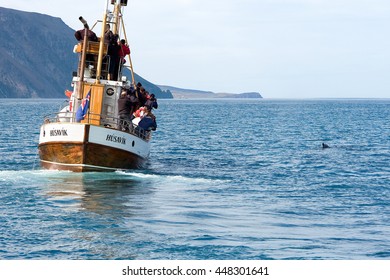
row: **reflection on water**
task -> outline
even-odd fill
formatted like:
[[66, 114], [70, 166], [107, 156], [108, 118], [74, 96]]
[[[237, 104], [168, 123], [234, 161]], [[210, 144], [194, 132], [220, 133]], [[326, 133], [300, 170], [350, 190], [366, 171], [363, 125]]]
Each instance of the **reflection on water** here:
[[[13, 207], [7, 207], [8, 214], [6, 220], [9, 240], [22, 240], [23, 247], [14, 255], [12, 246], [6, 247], [7, 253], [2, 257], [9, 258], [21, 257], [39, 259], [156, 259], [167, 255], [169, 251], [176, 250], [177, 241], [192, 240], [205, 235], [212, 235], [210, 230], [226, 216], [213, 206], [221, 199], [218, 190], [222, 190], [226, 182], [221, 180], [167, 175], [137, 171], [109, 173], [76, 173], [60, 171], [35, 170], [22, 172], [7, 171], [1, 173], [0, 180], [13, 185], [12, 195], [18, 198]], [[4, 201], [15, 201], [8, 192], [4, 192]], [[218, 235], [224, 234], [224, 229], [218, 226]], [[172, 239], [178, 232], [181, 237]], [[225, 206], [223, 212], [229, 212]], [[231, 226], [226, 231], [230, 234]]]
[[[140, 216], [144, 216], [149, 210], [152, 198], [156, 190], [150, 180], [141, 173], [140, 177], [125, 173], [95, 173], [49, 172], [45, 171], [40, 188], [46, 201], [51, 204], [51, 208], [57, 217], [51, 219], [60, 221], [59, 228], [64, 231], [60, 243], [67, 245], [61, 249], [67, 254], [67, 259], [71, 255], [80, 256], [84, 259], [134, 259], [139, 257], [133, 248], [134, 236], [138, 236], [136, 223]], [[117, 244], [127, 244], [127, 250]]]
[[130, 215], [134, 208], [139, 208], [140, 205], [138, 198], [148, 199], [153, 189], [145, 185], [145, 180], [140, 180], [125, 173], [84, 173], [62, 172], [49, 172], [45, 179], [47, 180], [43, 190], [45, 194], [54, 202], [58, 205], [69, 208], [69, 210], [84, 211], [89, 211], [102, 214], [119, 214]]

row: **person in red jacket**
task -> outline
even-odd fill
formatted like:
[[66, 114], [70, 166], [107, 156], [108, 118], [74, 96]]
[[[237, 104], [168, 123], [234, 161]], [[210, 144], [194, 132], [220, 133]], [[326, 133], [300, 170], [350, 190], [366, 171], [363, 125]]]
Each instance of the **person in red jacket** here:
[[128, 45], [127, 45], [125, 40], [123, 38], [121, 41], [120, 39], [119, 46], [120, 46], [119, 55], [121, 59], [121, 64], [124, 64], [126, 62], [125, 57], [130, 54], [130, 49]]

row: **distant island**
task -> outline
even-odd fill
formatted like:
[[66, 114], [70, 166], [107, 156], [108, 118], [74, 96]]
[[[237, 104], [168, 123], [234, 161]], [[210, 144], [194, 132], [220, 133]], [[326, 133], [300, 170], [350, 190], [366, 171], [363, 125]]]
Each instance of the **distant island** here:
[[170, 92], [173, 96], [173, 98], [178, 99], [202, 98], [263, 98], [261, 94], [257, 92], [234, 93], [215, 93], [211, 91], [204, 91], [191, 89], [187, 89], [179, 88], [171, 86], [163, 85], [156, 85], [163, 91]]

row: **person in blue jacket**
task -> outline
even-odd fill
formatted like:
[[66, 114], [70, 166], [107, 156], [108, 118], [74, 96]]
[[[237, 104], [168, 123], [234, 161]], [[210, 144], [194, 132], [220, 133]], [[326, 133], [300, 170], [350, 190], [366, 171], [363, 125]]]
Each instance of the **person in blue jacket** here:
[[157, 125], [155, 116], [152, 114], [147, 106], [145, 106], [145, 114], [142, 118], [138, 124], [138, 128], [139, 127], [145, 131], [149, 131], [151, 130], [155, 131], [157, 129]]

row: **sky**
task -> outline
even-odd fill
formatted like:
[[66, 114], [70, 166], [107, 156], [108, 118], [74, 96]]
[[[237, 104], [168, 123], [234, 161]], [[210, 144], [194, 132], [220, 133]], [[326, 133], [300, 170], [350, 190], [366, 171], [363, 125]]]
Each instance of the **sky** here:
[[[126, 32], [129, 39], [135, 72], [155, 84], [218, 92], [238, 93], [247, 92], [260, 92], [264, 98], [390, 98], [390, 1], [386, 0], [128, 0], [128, 5], [124, 10]], [[95, 21], [102, 18], [106, 5], [106, 0], [62, 0], [56, 1], [40, 0], [0, 0], [0, 6], [20, 10], [37, 12], [61, 18], [67, 25], [76, 30], [83, 28], [77, 17], [81, 15], [92, 25]]]

